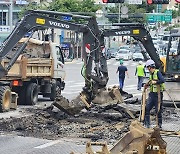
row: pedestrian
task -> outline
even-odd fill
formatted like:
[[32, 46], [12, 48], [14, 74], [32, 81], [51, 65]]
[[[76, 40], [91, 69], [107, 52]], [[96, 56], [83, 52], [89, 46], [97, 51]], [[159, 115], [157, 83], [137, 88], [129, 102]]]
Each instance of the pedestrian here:
[[123, 60], [120, 60], [120, 66], [118, 66], [118, 68], [116, 72], [117, 74], [119, 71], [119, 80], [120, 92], [123, 92], [123, 89], [125, 77], [127, 75], [129, 78], [128, 74], [128, 70], [127, 67], [123, 65]]
[[138, 79], [137, 90], [141, 90], [142, 85], [145, 75], [146, 77], [145, 68], [142, 61], [139, 61], [139, 65], [136, 67], [135, 76], [137, 75]]
[[146, 66], [148, 69], [150, 73], [149, 80], [144, 86], [145, 89], [147, 89], [147, 87], [150, 87], [149, 97], [147, 101], [147, 103], [145, 109], [145, 118], [144, 123], [147, 128], [150, 128], [150, 112], [153, 107], [155, 107], [155, 110], [157, 118], [157, 124], [161, 130], [162, 126], [162, 108], [163, 92], [165, 88], [164, 85], [165, 80], [164, 79], [161, 73], [155, 66], [155, 62], [151, 59], [146, 62]]

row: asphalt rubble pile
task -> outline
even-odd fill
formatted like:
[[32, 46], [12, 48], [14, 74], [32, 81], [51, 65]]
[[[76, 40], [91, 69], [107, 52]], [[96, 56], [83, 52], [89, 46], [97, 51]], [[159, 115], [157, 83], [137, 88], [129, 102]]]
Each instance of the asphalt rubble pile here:
[[[36, 107], [32, 108], [24, 108], [21, 112], [27, 113], [27, 116], [17, 118], [13, 117], [6, 119], [0, 119], [0, 132], [6, 134], [15, 134], [20, 136], [24, 136], [40, 138], [48, 139], [53, 140], [65, 137], [68, 138], [86, 138], [92, 141], [105, 141], [109, 144], [115, 144], [128, 130], [130, 124], [133, 119], [138, 119], [140, 112], [140, 101], [136, 98], [129, 98], [124, 101], [126, 103], [120, 104], [110, 104], [94, 105], [88, 110], [84, 109], [78, 114], [74, 116], [71, 116], [63, 112], [56, 108], [47, 107], [41, 108]], [[168, 109], [168, 110], [165, 109], [163, 113], [167, 118], [164, 120], [171, 120], [169, 116], [173, 114], [173, 110]]]

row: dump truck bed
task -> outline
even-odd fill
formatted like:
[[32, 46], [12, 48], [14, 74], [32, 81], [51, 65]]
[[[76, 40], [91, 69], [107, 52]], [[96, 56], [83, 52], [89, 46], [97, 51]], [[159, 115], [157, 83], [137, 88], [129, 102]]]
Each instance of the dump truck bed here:
[[[18, 79], [27, 80], [35, 77], [38, 78], [46, 78], [52, 77], [53, 73], [53, 60], [48, 58], [30, 58], [22, 57], [22, 58], [17, 60], [16, 62], [12, 67], [6, 76], [0, 80], [11, 80]], [[2, 65], [5, 66], [8, 64], [8, 60], [3, 60]]]

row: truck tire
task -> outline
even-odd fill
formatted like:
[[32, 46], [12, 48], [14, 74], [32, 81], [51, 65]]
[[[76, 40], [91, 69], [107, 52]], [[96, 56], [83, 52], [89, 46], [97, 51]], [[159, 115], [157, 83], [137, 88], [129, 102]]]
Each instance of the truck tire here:
[[38, 85], [35, 83], [30, 83], [27, 88], [26, 93], [26, 105], [35, 105], [37, 103], [38, 99], [38, 90], [39, 92]]
[[24, 86], [20, 88], [16, 91], [14, 91], [18, 93], [18, 105], [26, 105], [26, 86]]
[[56, 84], [56, 95], [60, 96], [61, 94], [61, 85], [60, 81], [57, 81]]
[[61, 84], [58, 80], [56, 83], [57, 84], [52, 84], [50, 97], [51, 101], [54, 101], [58, 93], [58, 96], [61, 95]]
[[10, 105], [12, 100], [11, 91], [10, 87], [8, 86], [1, 86], [0, 89], [0, 112], [5, 112], [10, 110]]
[[53, 101], [55, 100], [56, 96], [56, 84], [54, 82], [51, 87], [50, 100]]

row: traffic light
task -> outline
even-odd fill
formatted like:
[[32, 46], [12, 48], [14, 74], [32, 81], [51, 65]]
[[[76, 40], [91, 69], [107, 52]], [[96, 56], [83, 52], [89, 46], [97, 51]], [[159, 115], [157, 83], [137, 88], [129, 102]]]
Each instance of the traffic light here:
[[171, 0], [147, 0], [147, 4], [169, 4], [169, 1]]
[[102, 0], [103, 3], [124, 3], [125, 0]]

